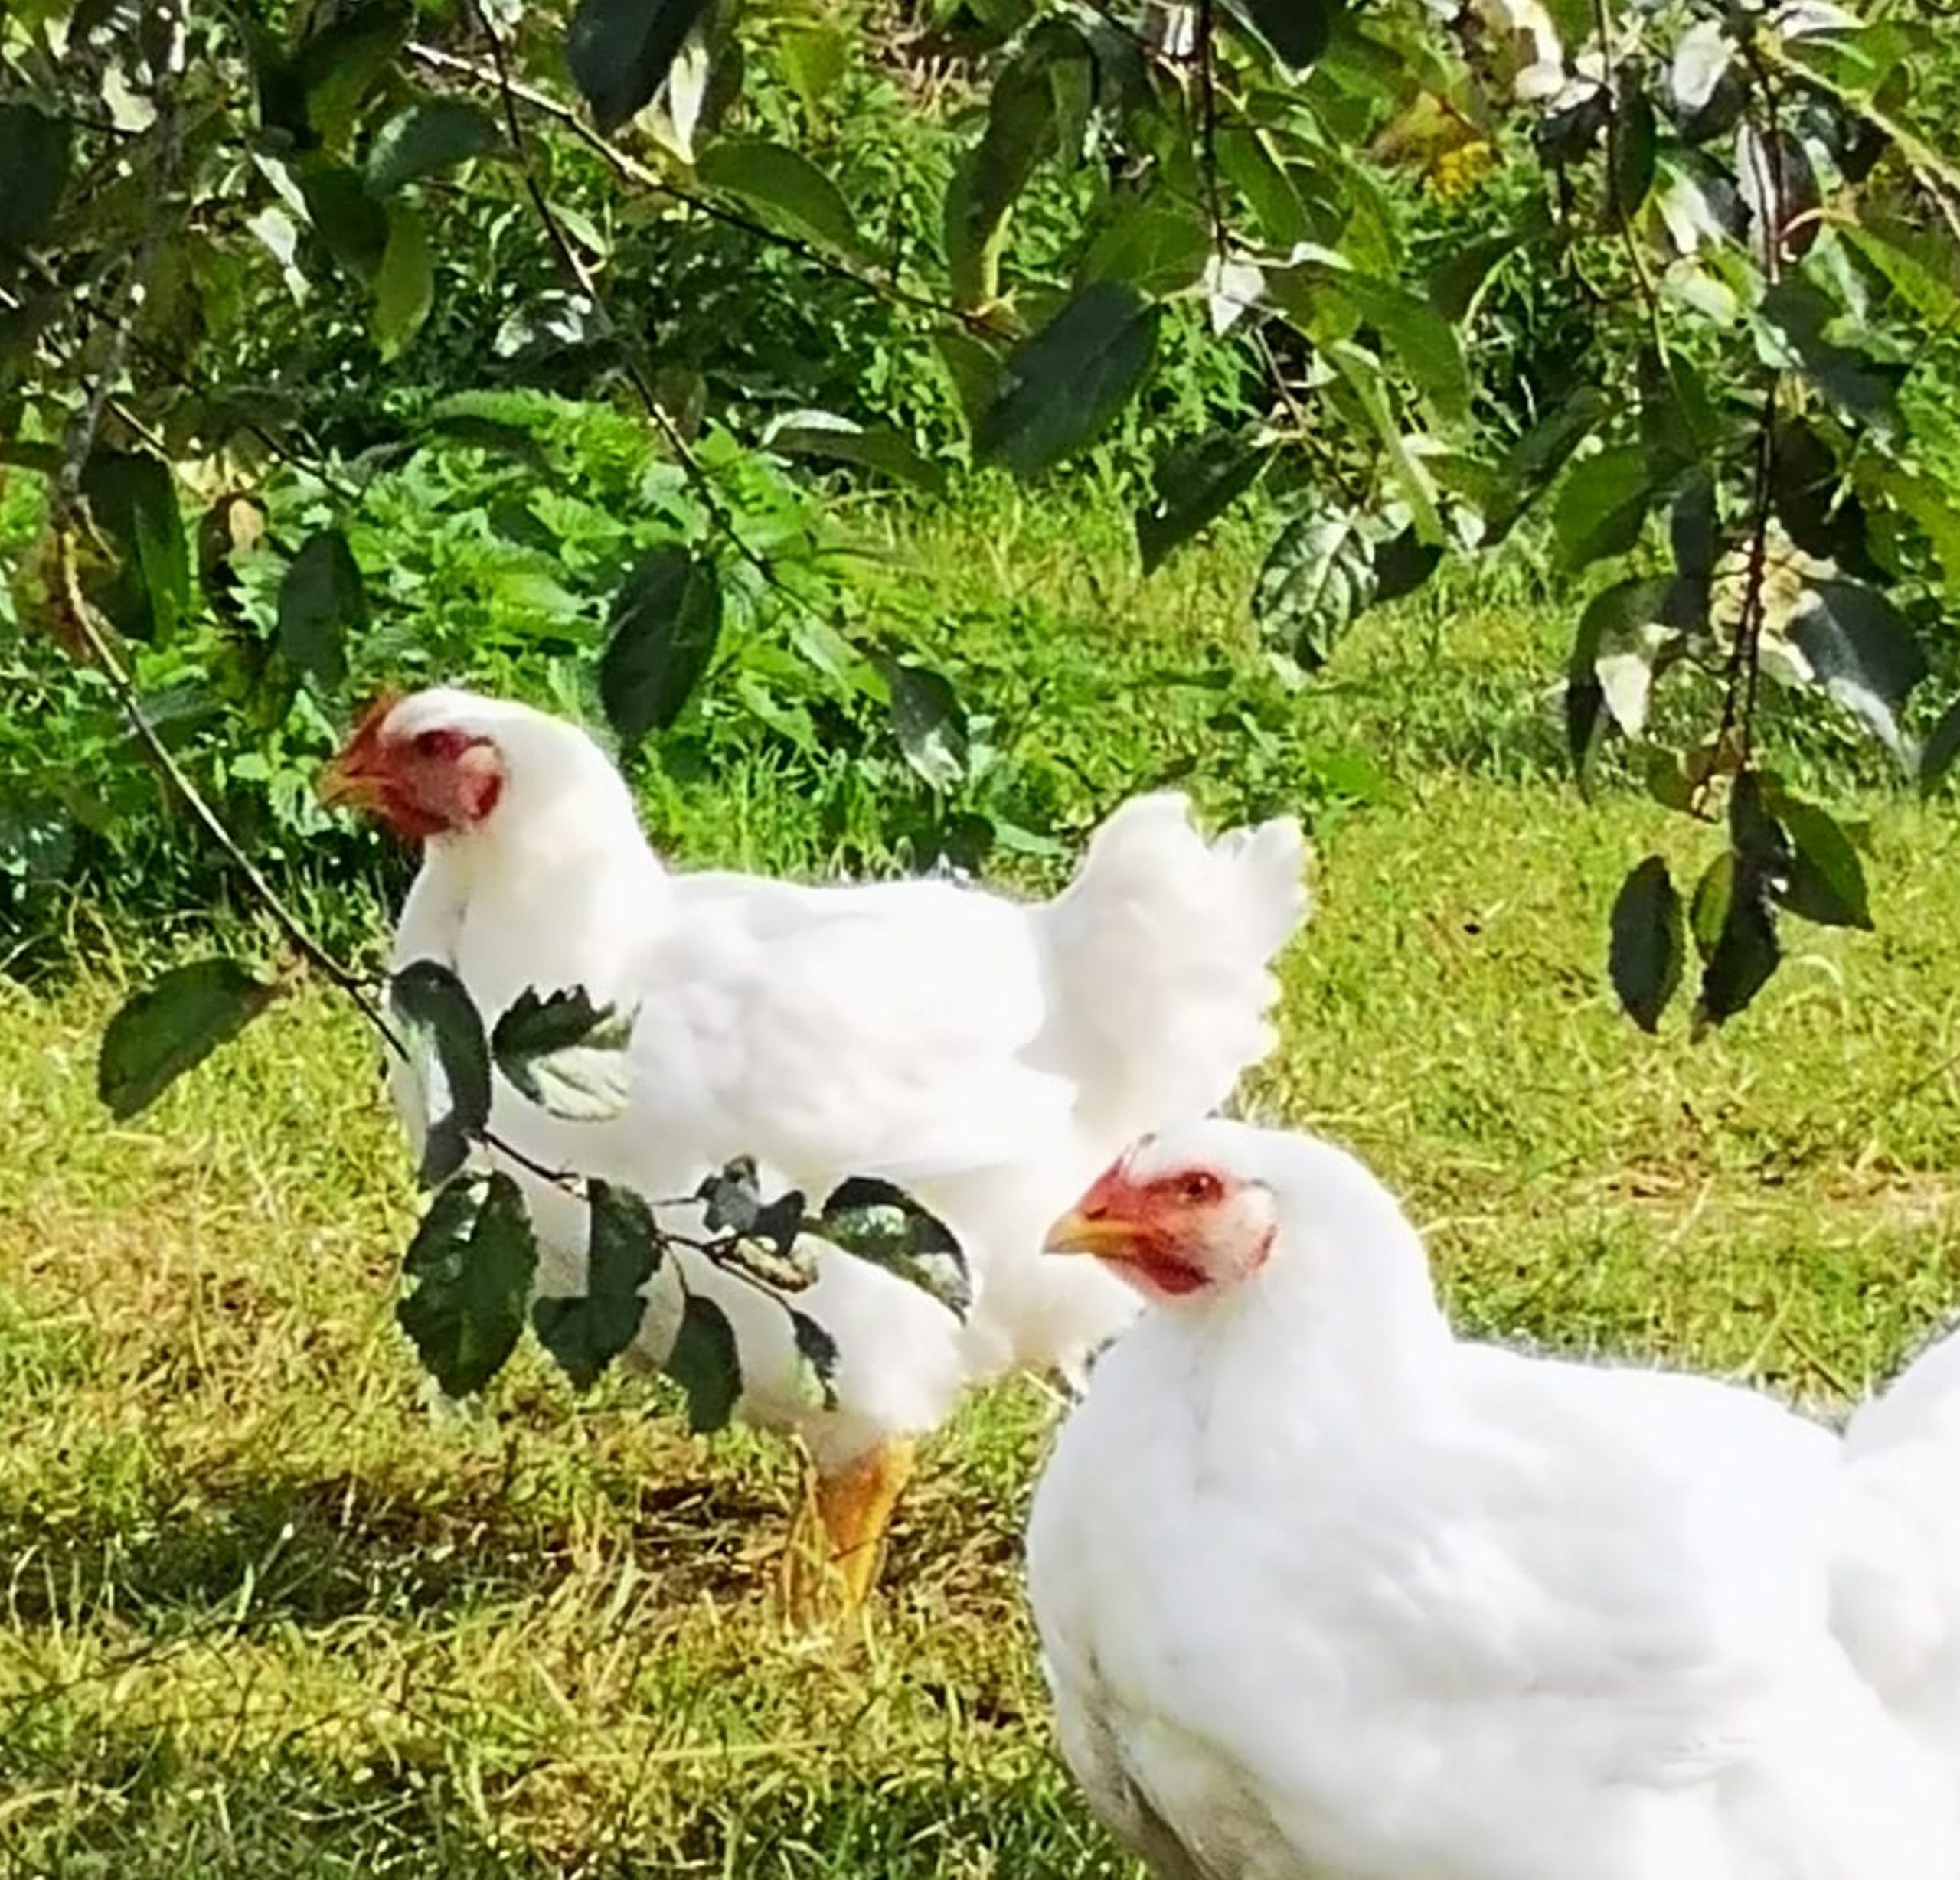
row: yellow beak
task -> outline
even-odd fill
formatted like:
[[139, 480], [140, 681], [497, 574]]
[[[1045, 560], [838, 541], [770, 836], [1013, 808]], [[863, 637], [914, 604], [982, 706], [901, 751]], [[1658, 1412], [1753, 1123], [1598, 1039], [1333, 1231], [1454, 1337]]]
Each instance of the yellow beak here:
[[1106, 1213], [1092, 1216], [1078, 1209], [1065, 1215], [1050, 1228], [1044, 1242], [1043, 1252], [1051, 1255], [1090, 1254], [1109, 1260], [1134, 1257], [1135, 1231], [1132, 1223]]

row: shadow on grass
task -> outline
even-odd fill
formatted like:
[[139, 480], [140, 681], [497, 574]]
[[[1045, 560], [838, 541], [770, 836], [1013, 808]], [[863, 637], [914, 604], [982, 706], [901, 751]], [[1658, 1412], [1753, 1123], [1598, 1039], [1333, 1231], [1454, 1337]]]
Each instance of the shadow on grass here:
[[[237, 1618], [322, 1625], [354, 1615], [412, 1614], [426, 1622], [486, 1601], [540, 1598], [580, 1568], [566, 1499], [487, 1474], [439, 1489], [342, 1474], [328, 1477], [235, 1475], [207, 1480], [158, 1480], [142, 1503], [51, 1519], [31, 1501], [0, 1503], [0, 1559], [10, 1563], [3, 1617], [16, 1627], [72, 1625], [107, 1613], [159, 1627], [227, 1612]], [[707, 1595], [740, 1600], [757, 1590], [753, 1537], [782, 1527], [783, 1511], [769, 1497], [724, 1477], [638, 1484], [611, 1501], [605, 1545], [629, 1555], [677, 1602]]]

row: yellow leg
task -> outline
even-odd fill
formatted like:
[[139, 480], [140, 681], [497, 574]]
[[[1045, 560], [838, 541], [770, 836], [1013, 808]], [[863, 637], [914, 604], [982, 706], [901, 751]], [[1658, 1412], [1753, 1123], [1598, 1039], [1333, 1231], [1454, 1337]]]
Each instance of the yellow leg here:
[[783, 1591], [792, 1622], [807, 1625], [823, 1617], [848, 1617], [862, 1607], [877, 1578], [893, 1513], [915, 1467], [915, 1446], [907, 1440], [884, 1444], [836, 1472], [818, 1474], [793, 1525], [785, 1568]]

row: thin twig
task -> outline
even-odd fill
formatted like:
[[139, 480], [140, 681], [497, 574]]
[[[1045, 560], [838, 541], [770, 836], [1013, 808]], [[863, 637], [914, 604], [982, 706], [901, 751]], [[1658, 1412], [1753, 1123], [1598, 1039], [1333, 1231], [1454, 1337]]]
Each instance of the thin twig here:
[[1200, 105], [1200, 158], [1214, 251], [1221, 267], [1226, 259], [1228, 233], [1222, 204], [1217, 151], [1217, 110], [1214, 64], [1214, 0], [1197, 0], [1195, 53]]

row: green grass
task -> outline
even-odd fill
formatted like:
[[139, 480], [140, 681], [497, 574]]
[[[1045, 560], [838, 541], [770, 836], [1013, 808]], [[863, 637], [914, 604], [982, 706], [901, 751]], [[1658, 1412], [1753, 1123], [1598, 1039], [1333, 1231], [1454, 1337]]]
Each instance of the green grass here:
[[[288, 1003], [132, 1126], [112, 1128], [92, 1098], [93, 1040], [120, 992], [112, 973], [39, 994], [0, 989], [0, 1872], [134, 1880], [514, 1875], [1080, 1880], [1123, 1871], [1055, 1764], [1018, 1584], [1018, 1528], [1053, 1403], [1033, 1386], [977, 1402], [936, 1448], [904, 1511], [875, 1621], [864, 1637], [818, 1645], [784, 1633], [767, 1598], [795, 1470], [781, 1447], [749, 1436], [691, 1441], [643, 1388], [612, 1384], [582, 1405], [528, 1359], [498, 1387], [495, 1421], [434, 1417], [390, 1315], [392, 1271], [413, 1203], [358, 1024], [321, 997]], [[1949, 1174], [1960, 1072], [1960, 839], [1945, 811], [1873, 799], [1876, 936], [1795, 931], [1795, 958], [1732, 1032], [1691, 1049], [1677, 1020], [1653, 1042], [1615, 1014], [1600, 972], [1605, 911], [1619, 874], [1657, 840], [1686, 866], [1697, 835], [1623, 790], [1589, 808], [1557, 779], [1557, 726], [1544, 697], [1563, 625], [1533, 607], [1410, 609], [1358, 632], [1326, 683], [1297, 697], [1248, 682], [1258, 723], [1221, 729], [1154, 674], [1252, 663], [1236, 606], [1249, 563], [1233, 537], [1140, 589], [1102, 540], [1024, 504], [974, 532], [929, 521], [909, 539], [951, 658], [979, 677], [1015, 748], [1067, 759], [1102, 792], [1178, 767], [1216, 812], [1282, 801], [1336, 758], [1380, 773], [1371, 803], [1321, 820], [1318, 917], [1286, 963], [1285, 1048], [1250, 1088], [1252, 1108], [1321, 1128], [1358, 1146], [1410, 1199], [1465, 1324], [1569, 1349], [1665, 1356], [1762, 1380], [1826, 1407], [1883, 1374], [1960, 1295], [1960, 1203]], [[799, 811], [755, 775], [728, 780], [727, 815], [669, 829], [687, 854], [767, 863], [806, 854]]]

